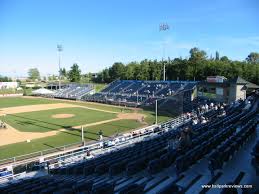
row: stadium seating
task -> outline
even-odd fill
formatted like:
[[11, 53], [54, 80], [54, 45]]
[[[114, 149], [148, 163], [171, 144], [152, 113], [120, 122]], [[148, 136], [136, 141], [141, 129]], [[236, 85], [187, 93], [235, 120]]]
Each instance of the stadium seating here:
[[256, 145], [255, 145], [251, 154], [252, 154], [252, 162], [251, 162], [253, 166], [255, 169], [257, 175], [259, 175], [259, 141], [257, 141]]
[[[225, 108], [226, 114], [224, 117], [217, 117], [221, 110], [212, 110], [203, 114], [211, 120], [205, 124], [199, 124], [192, 127], [193, 131], [191, 145], [173, 148], [168, 147], [168, 142], [173, 141], [178, 137], [182, 130], [182, 126], [172, 130], [165, 131], [164, 129], [170, 128], [170, 122], [154, 129], [160, 134], [153, 137], [109, 152], [96, 157], [78, 162], [67, 166], [57, 167], [50, 170], [50, 174], [41, 177], [26, 179], [0, 187], [0, 193], [108, 193], [158, 193], [162, 194], [169, 193], [191, 193], [198, 184], [194, 193], [205, 193], [211, 188], [201, 188], [201, 182], [208, 185], [217, 183], [224, 174], [224, 168], [247, 143], [254, 136], [258, 122], [257, 117], [257, 108], [258, 100], [254, 100], [252, 108], [244, 110], [245, 102], [241, 102]], [[256, 143], [252, 153], [252, 166], [258, 170], [258, 152], [259, 142]], [[246, 174], [245, 172], [237, 172], [237, 178], [227, 179], [231, 184], [237, 184], [241, 183]], [[116, 87], [115, 91], [121, 91], [121, 87], [126, 85], [116, 81], [109, 90]], [[238, 189], [221, 189], [222, 193], [227, 193], [236, 192]], [[202, 169], [191, 171], [194, 167], [202, 165]], [[131, 83], [129, 87], [133, 87], [135, 83]], [[255, 188], [250, 192], [256, 192]], [[188, 121], [185, 125], [190, 125]]]
[[57, 92], [51, 95], [51, 96], [55, 98], [68, 99], [81, 99], [84, 95], [88, 94], [93, 90], [93, 86], [88, 84], [81, 85], [77, 84], [71, 84], [66, 87], [66, 88], [58, 90]]
[[[147, 106], [151, 104], [154, 104], [155, 100], [161, 100], [165, 99], [169, 96], [173, 96], [180, 92], [186, 93], [184, 102], [191, 102], [189, 91], [193, 90], [197, 82], [172, 81], [148, 81], [126, 80], [116, 80], [110, 84], [104, 89], [100, 92], [93, 95], [86, 95], [81, 99], [88, 101], [92, 101], [108, 103], [114, 104], [119, 103], [124, 104], [130, 106], [136, 106], [143, 105]], [[162, 100], [160, 104], [164, 103], [163, 104], [164, 106], [168, 106], [167, 101], [163, 103]]]

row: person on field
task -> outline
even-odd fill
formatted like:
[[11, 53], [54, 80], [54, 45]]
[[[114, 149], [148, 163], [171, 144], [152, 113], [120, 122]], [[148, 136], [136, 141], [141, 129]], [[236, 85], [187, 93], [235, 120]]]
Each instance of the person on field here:
[[99, 136], [100, 141], [104, 140], [103, 139], [103, 133], [101, 129], [98, 134]]

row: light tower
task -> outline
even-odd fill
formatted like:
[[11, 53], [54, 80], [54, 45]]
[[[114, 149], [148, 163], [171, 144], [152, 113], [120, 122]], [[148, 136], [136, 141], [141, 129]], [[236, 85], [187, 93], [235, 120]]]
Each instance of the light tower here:
[[[163, 60], [164, 60], [165, 56], [165, 42], [162, 43], [163, 49], [162, 47], [163, 51], [162, 61], [163, 65], [163, 79], [165, 82], [166, 79], [165, 64]], [[159, 31], [161, 32], [169, 30], [169, 25], [166, 23], [161, 23], [159, 26]]]
[[61, 87], [61, 70], [60, 66], [61, 60], [61, 52], [63, 51], [63, 47], [60, 43], [59, 45], [58, 43], [57, 48], [59, 55], [59, 63], [58, 61], [59, 69], [59, 90]]

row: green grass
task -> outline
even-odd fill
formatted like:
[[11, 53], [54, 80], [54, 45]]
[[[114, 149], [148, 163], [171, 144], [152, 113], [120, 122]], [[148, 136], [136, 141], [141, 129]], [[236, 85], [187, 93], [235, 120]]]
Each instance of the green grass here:
[[215, 93], [203, 92], [203, 95], [209, 98], [216, 98], [217, 96]]
[[[2, 159], [30, 153], [48, 149], [73, 143], [80, 142], [81, 140], [81, 130], [70, 130], [72, 131], [66, 130], [68, 131], [63, 131], [58, 133], [57, 135], [33, 140], [29, 143], [25, 142], [12, 144], [3, 146], [0, 146], [0, 159]], [[103, 124], [89, 127], [86, 128], [84, 132], [85, 141], [98, 140], [98, 133], [101, 128], [104, 136], [107, 137], [117, 133], [117, 132], [121, 133], [133, 129], [141, 127], [141, 123], [137, 122], [134, 120], [120, 120]]]
[[105, 88], [107, 85], [108, 84], [104, 84], [100, 83], [98, 84], [96, 83], [94, 84], [95, 88], [95, 92], [98, 92]]
[[19, 94], [23, 93], [23, 90], [9, 89], [0, 89], [0, 94]]
[[[71, 126], [75, 126], [115, 118], [116, 114], [102, 112], [75, 107], [76, 108], [65, 108], [16, 114], [6, 116], [6, 122], [10, 124], [17, 129], [23, 131], [44, 132], [64, 128], [68, 128]], [[80, 142], [81, 138], [81, 134], [80, 130], [68, 130], [60, 132], [54, 136], [32, 140], [29, 144], [25, 142], [12, 144], [0, 147], [0, 159], [39, 151], [73, 143]], [[0, 98], [0, 108], [30, 105], [56, 103], [66, 103], [79, 105], [87, 107], [121, 113], [122, 107], [91, 103], [67, 101], [55, 100], [40, 98], [18, 98]], [[96, 140], [98, 139], [98, 131], [102, 129], [105, 137], [107, 137], [117, 133], [121, 133], [133, 129], [141, 127], [141, 124], [133, 120], [122, 120], [118, 121], [98, 125], [85, 128], [85, 141]], [[151, 110], [138, 110], [137, 112], [147, 115], [145, 121], [150, 125], [155, 122], [155, 113]], [[50, 117], [54, 114], [65, 114], [63, 113], [73, 114], [77, 117], [62, 119], [56, 119]], [[158, 122], [162, 122], [172, 118], [172, 115], [162, 113], [158, 113]], [[133, 110], [126, 108], [124, 112], [133, 112]]]
[[123, 111], [125, 113], [129, 113], [133, 112], [133, 110], [128, 108], [110, 105], [102, 104], [93, 103], [89, 102], [76, 102], [70, 101], [72, 102], [68, 102], [66, 103], [73, 104], [83, 106], [91, 108], [93, 108], [109, 111], [115, 112], [119, 113]]
[[30, 98], [14, 97], [3, 97], [5, 98], [0, 98], [0, 108], [14, 107], [19, 106], [31, 105], [44, 104], [56, 103], [58, 102], [53, 100], [41, 98]]
[[122, 109], [123, 111], [128, 113], [131, 112], [133, 112], [133, 110], [127, 108], [109, 105], [93, 103], [83, 102], [65, 101], [59, 100], [55, 100], [44, 98], [36, 98], [38, 97], [33, 98], [13, 97], [2, 97], [4, 98], [0, 98], [0, 108], [14, 107], [18, 106], [35, 105], [44, 104], [63, 103], [74, 104], [84, 106], [91, 108], [93, 108], [110, 111], [115, 112], [121, 112]]
[[99, 125], [97, 125], [84, 128], [85, 138], [98, 140], [98, 136], [97, 133], [98, 133], [100, 129], [102, 129], [104, 137], [108, 137], [114, 134], [119, 133], [120, 133], [141, 127], [143, 125], [135, 120], [120, 120], [118, 121], [110, 122]]
[[[146, 115], [145, 122], [149, 123], [147, 124], [150, 125], [151, 125], [155, 123], [155, 112], [146, 110], [139, 110], [138, 112]], [[173, 118], [173, 116], [168, 114], [162, 113], [158, 113], [158, 123], [167, 121], [168, 120], [172, 118]]]
[[[4, 119], [6, 123], [10, 124], [11, 126], [20, 131], [27, 132], [45, 132], [55, 130], [62, 128], [70, 128], [74, 126], [77, 126], [85, 124], [97, 122], [110, 119], [116, 118], [116, 114], [98, 111], [75, 107], [76, 108], [63, 108], [50, 110], [38, 111], [22, 113], [6, 115]], [[52, 118], [52, 115], [56, 114], [73, 114], [76, 116], [69, 118]]]

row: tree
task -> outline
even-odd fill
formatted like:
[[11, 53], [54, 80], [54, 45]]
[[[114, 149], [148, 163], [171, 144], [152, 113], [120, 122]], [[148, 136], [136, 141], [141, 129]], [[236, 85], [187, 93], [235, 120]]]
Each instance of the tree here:
[[189, 53], [190, 53], [189, 63], [190, 61], [190, 63], [193, 68], [193, 78], [195, 79], [199, 79], [199, 77], [197, 77], [197, 71], [198, 73], [197, 69], [199, 69], [203, 62], [206, 60], [207, 56], [206, 52], [197, 48], [198, 47], [195, 47], [191, 49]]
[[253, 63], [259, 63], [259, 53], [255, 52], [251, 52], [246, 59], [248, 61], [246, 62]]
[[102, 71], [102, 81], [106, 83], [110, 82], [111, 80], [111, 78], [109, 74], [109, 69], [105, 68], [107, 69], [104, 69], [103, 73]]
[[11, 78], [6, 77], [8, 76], [2, 77], [0, 74], [0, 82], [10, 82], [11, 80]]
[[49, 75], [47, 79], [50, 81], [54, 81], [58, 79], [57, 78], [55, 75]]
[[217, 61], [220, 59], [219, 54], [218, 50], [217, 52], [216, 50], [215, 59]]
[[67, 75], [67, 73], [65, 68], [61, 68], [60, 71], [60, 76], [62, 77], [66, 77]]
[[[216, 53], [215, 59], [211, 60], [206, 57], [206, 52], [201, 50], [197, 48], [190, 49], [190, 57], [185, 59], [180, 58], [176, 58], [172, 60], [163, 61], [166, 63], [166, 73], [167, 79], [171, 80], [175, 80], [179, 78], [181, 80], [191, 80], [195, 77], [196, 80], [204, 80], [208, 76], [212, 76], [219, 75], [224, 76], [227, 78], [232, 78], [237, 76], [241, 76], [248, 81], [253, 82], [251, 83], [259, 84], [259, 71], [259, 64], [251, 62], [249, 61], [256, 61], [255, 58], [256, 58], [254, 54], [250, 54], [248, 58], [249, 62], [243, 61], [234, 61], [230, 60], [226, 55], [221, 57]], [[98, 77], [94, 80], [97, 82], [103, 82], [108, 83], [118, 79], [145, 80], [159, 80], [163, 79], [163, 62], [155, 60], [143, 60], [139, 62], [134, 61], [127, 64], [119, 63], [114, 63], [112, 67], [104, 69], [104, 70], [98, 73]]]
[[190, 57], [189, 60], [192, 61], [205, 60], [207, 57], [207, 55], [205, 51], [198, 49], [200, 48], [195, 47], [191, 49], [189, 53], [190, 53]]
[[129, 63], [127, 66], [126, 64], [125, 71], [125, 78], [128, 80], [133, 80], [134, 78], [134, 73], [137, 63], [138, 62], [133, 62]]
[[74, 63], [71, 67], [71, 69], [68, 73], [68, 79], [72, 82], [79, 82], [81, 77], [81, 70], [79, 68], [78, 64]]
[[40, 78], [40, 74], [38, 69], [36, 68], [32, 68], [28, 70], [28, 75], [29, 79], [34, 80], [35, 82], [36, 78], [38, 81]]
[[227, 62], [227, 63], [230, 62], [230, 61], [227, 56], [224, 56], [220, 58], [220, 61]]
[[112, 80], [119, 79], [125, 79], [125, 68], [124, 64], [120, 62], [116, 62], [116, 64], [115, 62], [109, 70], [109, 74]]

